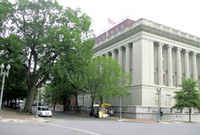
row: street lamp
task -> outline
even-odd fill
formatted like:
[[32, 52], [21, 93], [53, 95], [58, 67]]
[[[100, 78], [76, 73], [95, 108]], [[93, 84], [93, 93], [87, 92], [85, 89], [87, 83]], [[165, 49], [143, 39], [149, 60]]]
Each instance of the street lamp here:
[[122, 100], [121, 102], [122, 98], [121, 100], [121, 94], [120, 96], [120, 120], [122, 120]]
[[38, 88], [37, 95], [37, 104], [36, 108], [37, 106], [36, 113], [35, 117], [38, 117], [38, 114], [39, 102], [40, 99], [39, 98], [40, 94], [39, 96], [40, 92], [39, 94], [40, 90]]
[[[5, 77], [8, 77], [10, 68], [12, 67], [8, 64], [5, 70], [4, 69], [5, 65], [4, 67], [4, 64], [1, 64], [1, 71], [0, 75], [2, 76], [2, 86], [1, 90], [0, 103], [0, 112], [2, 109], [2, 105], [3, 97], [3, 93], [5, 81]], [[6, 72], [6, 70], [7, 70], [7, 71]]]
[[157, 88], [158, 100], [158, 111], [157, 122], [160, 122], [160, 118], [161, 104], [161, 88]]

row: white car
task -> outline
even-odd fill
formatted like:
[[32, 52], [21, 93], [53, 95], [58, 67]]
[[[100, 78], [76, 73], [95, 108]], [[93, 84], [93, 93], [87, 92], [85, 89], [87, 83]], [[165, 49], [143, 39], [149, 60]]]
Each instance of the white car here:
[[38, 116], [45, 117], [52, 117], [52, 111], [47, 107], [49, 106], [38, 106], [38, 111], [36, 106], [35, 105], [33, 108], [32, 106], [32, 113], [35, 114], [37, 113]]
[[38, 114], [39, 116], [48, 117], [52, 117], [52, 111], [48, 109], [48, 107], [43, 106], [39, 106], [38, 109]]

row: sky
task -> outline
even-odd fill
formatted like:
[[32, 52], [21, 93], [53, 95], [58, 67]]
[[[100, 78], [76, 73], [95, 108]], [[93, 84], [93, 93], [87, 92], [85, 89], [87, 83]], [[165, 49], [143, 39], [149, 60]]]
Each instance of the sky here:
[[108, 17], [112, 20], [117, 23], [121, 21], [126, 18], [129, 18], [133, 20], [137, 20], [141, 18], [145, 18], [161, 24], [163, 24], [193, 35], [200, 37], [200, 0], [57, 0], [62, 6], [66, 7], [70, 7], [74, 9], [79, 8], [85, 13], [92, 18], [92, 28], [97, 36], [98, 35], [103, 32], [111, 26], [108, 22]]

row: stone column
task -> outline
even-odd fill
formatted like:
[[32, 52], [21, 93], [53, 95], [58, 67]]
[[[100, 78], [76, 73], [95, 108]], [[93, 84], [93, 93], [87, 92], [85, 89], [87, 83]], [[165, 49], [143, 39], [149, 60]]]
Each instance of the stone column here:
[[125, 69], [126, 72], [130, 72], [130, 50], [129, 43], [126, 47], [126, 56]]
[[182, 49], [181, 48], [177, 48], [177, 82], [179, 87], [182, 83], [182, 70], [181, 57], [181, 51]]
[[186, 79], [190, 78], [189, 64], [189, 51], [187, 50], [185, 50], [185, 71]]
[[172, 46], [168, 45], [168, 84], [170, 87], [173, 86], [173, 82], [172, 84], [173, 79], [172, 74], [172, 63], [173, 65], [172, 60]]
[[123, 66], [122, 65], [122, 47], [119, 47], [119, 51], [118, 60], [119, 65]]
[[107, 58], [109, 55], [109, 53], [107, 52], [104, 54]]
[[163, 48], [164, 44], [163, 43], [159, 43], [158, 52], [158, 77], [159, 85], [163, 85]]
[[198, 79], [197, 65], [197, 61], [196, 56], [197, 56], [196, 52], [193, 52], [193, 80], [197, 81]]
[[114, 48], [112, 51], [112, 58], [115, 59], [116, 59], [116, 53]]
[[133, 80], [135, 73], [134, 69], [135, 71], [135, 59], [134, 61], [135, 56], [134, 47], [133, 43], [129, 45], [130, 52], [129, 50], [130, 53], [131, 51], [130, 56], [131, 57], [129, 57], [131, 61], [130, 62], [130, 66], [129, 64], [130, 70], [130, 79], [132, 84], [134, 84], [134, 78]]

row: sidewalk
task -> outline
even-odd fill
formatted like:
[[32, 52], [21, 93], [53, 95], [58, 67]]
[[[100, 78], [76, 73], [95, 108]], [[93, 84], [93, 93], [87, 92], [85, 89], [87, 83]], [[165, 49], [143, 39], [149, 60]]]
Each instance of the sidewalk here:
[[8, 118], [19, 119], [17, 118], [22, 119], [32, 118], [32, 115], [27, 113], [20, 112], [17, 110], [7, 108], [5, 109], [1, 112], [0, 113], [0, 117], [3, 118]]
[[[178, 120], [170, 121], [162, 120], [158, 123], [156, 120], [146, 119], [142, 119], [126, 118], [122, 118], [120, 121], [120, 118], [116, 116], [111, 116], [113, 117], [109, 117], [105, 119], [101, 119], [104, 120], [110, 120], [125, 122], [130, 122], [141, 123], [145, 123], [160, 124], [175, 124], [188, 123], [188, 121], [176, 121]], [[95, 117], [90, 117], [88, 113], [84, 113], [70, 112], [71, 111], [63, 113], [64, 114], [67, 116], [74, 117], [91, 118], [94, 118], [95, 120]], [[190, 122], [193, 123], [200, 123], [200, 122], [194, 121]], [[98, 119], [97, 117], [96, 119]]]
[[0, 112], [0, 121], [13, 121], [17, 122], [30, 121], [36, 121], [40, 119], [37, 119], [31, 114], [20, 112], [17, 110], [7, 108], [5, 109], [4, 110]]
[[[0, 121], [12, 121], [19, 122], [30, 121], [37, 122], [35, 121], [45, 122], [62, 119], [63, 120], [65, 119], [63, 118], [72, 119], [91, 119], [99, 119], [97, 118], [88, 116], [90, 115], [86, 113], [67, 112], [62, 113], [58, 113], [52, 118], [47, 118], [37, 117], [37, 119], [34, 115], [26, 113], [20, 112], [18, 110], [8, 109], [7, 108], [0, 112]], [[122, 122], [129, 122], [146, 123], [152, 123], [156, 124], [157, 122], [154, 120], [146, 119], [142, 119], [124, 118], [120, 119], [119, 117], [112, 117], [114, 116], [105, 119], [106, 120], [112, 120]], [[189, 123], [185, 121], [162, 121], [159, 123], [163, 124], [180, 123]], [[200, 123], [198, 122], [194, 122], [194, 121], [191, 123]], [[104, 119], [100, 119], [103, 120], [105, 120]]]
[[147, 119], [139, 119], [127, 118], [123, 118], [120, 120], [120, 118], [118, 117], [111, 117], [111, 121], [112, 120], [123, 121], [131, 122], [144, 123], [156, 123], [156, 121]]
[[[120, 121], [120, 118], [116, 116], [111, 116], [113, 117], [109, 117], [104, 120], [111, 120], [126, 122], [131, 122], [146, 123], [156, 123], [156, 121], [147, 119], [140, 119], [126, 118], [122, 118]], [[66, 115], [69, 115], [78, 117], [91, 118], [96, 118], [94, 117], [90, 117], [88, 113], [84, 113], [82, 112], [80, 113], [72, 112], [68, 111], [70, 112], [65, 112]], [[101, 119], [103, 120], [105, 119]]]

